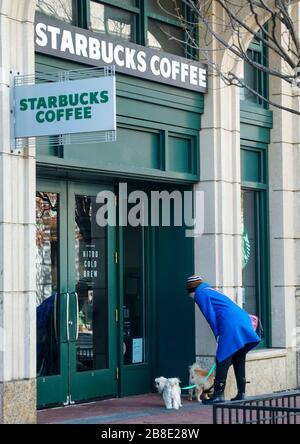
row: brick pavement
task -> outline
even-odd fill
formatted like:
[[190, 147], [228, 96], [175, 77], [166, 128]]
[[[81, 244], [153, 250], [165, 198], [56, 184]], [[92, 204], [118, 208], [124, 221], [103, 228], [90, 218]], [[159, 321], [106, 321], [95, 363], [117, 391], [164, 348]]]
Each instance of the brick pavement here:
[[103, 400], [90, 403], [42, 410], [38, 411], [38, 423], [41, 424], [138, 424], [212, 424], [212, 407], [208, 406], [203, 406], [195, 401], [189, 402], [184, 395], [182, 398], [183, 407], [178, 410], [167, 410], [160, 395], [151, 393], [149, 394]]

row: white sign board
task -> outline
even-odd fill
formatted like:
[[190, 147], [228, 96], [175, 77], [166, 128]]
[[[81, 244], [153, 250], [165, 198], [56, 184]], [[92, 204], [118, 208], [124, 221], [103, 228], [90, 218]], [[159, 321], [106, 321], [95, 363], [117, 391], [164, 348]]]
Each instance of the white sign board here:
[[132, 339], [132, 363], [139, 363], [143, 362], [143, 338], [136, 338]]
[[14, 98], [15, 138], [93, 132], [116, 130], [115, 76], [107, 76], [61, 82], [41, 83], [42, 84], [14, 86]]
[[52, 18], [48, 18], [44, 15], [36, 14], [35, 35], [35, 50], [40, 53], [71, 60], [86, 65], [97, 66], [114, 65], [116, 71], [141, 78], [203, 93], [207, 92], [207, 66], [194, 60], [178, 56], [155, 49], [145, 47], [101, 33], [82, 29]]

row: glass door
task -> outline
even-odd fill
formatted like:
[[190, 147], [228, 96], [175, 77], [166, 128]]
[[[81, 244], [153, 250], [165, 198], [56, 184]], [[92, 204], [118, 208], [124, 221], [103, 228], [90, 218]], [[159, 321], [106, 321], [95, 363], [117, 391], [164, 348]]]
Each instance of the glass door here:
[[[72, 401], [82, 400], [110, 395], [117, 395], [117, 363], [116, 352], [117, 324], [116, 311], [117, 307], [115, 281], [115, 228], [111, 226], [100, 226], [97, 222], [97, 214], [105, 204], [107, 212], [114, 211], [114, 208], [109, 207], [109, 201], [103, 204], [97, 202], [97, 194], [104, 189], [97, 186], [87, 186], [71, 183], [68, 187], [68, 199], [72, 204], [68, 206], [69, 256], [68, 264], [69, 286], [74, 291], [73, 296], [70, 300], [69, 310], [71, 322], [70, 327], [70, 392]], [[109, 190], [105, 186], [105, 191]]]
[[[115, 234], [114, 227], [102, 226], [97, 225], [97, 214], [103, 204], [97, 204], [97, 193], [104, 190], [103, 186], [86, 186], [69, 182], [41, 181], [38, 185], [38, 191], [36, 196], [37, 250], [37, 362], [38, 406], [67, 403], [117, 394], [116, 369], [117, 365], [116, 352], [117, 320], [115, 316], [116, 310], [115, 265], [114, 261], [115, 245]], [[113, 210], [108, 201], [105, 205], [108, 212]]]
[[68, 395], [68, 357], [69, 351], [68, 347], [66, 321], [67, 285], [67, 215], [66, 211], [67, 205], [66, 184], [62, 182], [43, 181], [42, 183], [38, 183], [36, 197], [36, 322], [37, 330], [36, 341], [37, 353], [36, 357], [37, 373], [37, 406], [42, 406], [66, 402]]

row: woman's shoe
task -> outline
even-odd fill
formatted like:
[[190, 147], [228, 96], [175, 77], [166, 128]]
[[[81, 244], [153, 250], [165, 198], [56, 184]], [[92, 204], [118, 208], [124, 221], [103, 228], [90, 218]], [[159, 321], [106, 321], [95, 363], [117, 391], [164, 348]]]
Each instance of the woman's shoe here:
[[225, 402], [224, 396], [225, 384], [226, 381], [224, 380], [214, 381], [214, 392], [213, 397], [207, 400], [203, 400], [202, 403], [206, 405], [211, 405], [219, 403]]
[[238, 393], [235, 397], [230, 400], [231, 401], [241, 401], [246, 399], [246, 397], [245, 393]]
[[245, 395], [246, 383], [246, 379], [243, 377], [239, 377], [236, 379], [238, 392], [237, 394], [233, 399], [232, 397], [231, 401], [238, 401], [245, 400], [246, 396]]
[[224, 396], [223, 395], [221, 396], [213, 397], [209, 399], [205, 400], [204, 400], [201, 402], [205, 405], [211, 405], [225, 402]]

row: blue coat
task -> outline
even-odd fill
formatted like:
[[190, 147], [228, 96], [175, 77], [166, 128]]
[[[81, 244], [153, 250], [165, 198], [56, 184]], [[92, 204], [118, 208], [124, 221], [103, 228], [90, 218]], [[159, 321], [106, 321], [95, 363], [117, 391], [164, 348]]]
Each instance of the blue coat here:
[[224, 360], [246, 345], [246, 352], [255, 347], [261, 340], [254, 330], [251, 320], [247, 312], [241, 308], [228, 297], [216, 290], [212, 288], [206, 283], [202, 283], [197, 288], [195, 294], [195, 301], [209, 324], [215, 336], [219, 336], [216, 357], [219, 362]]

